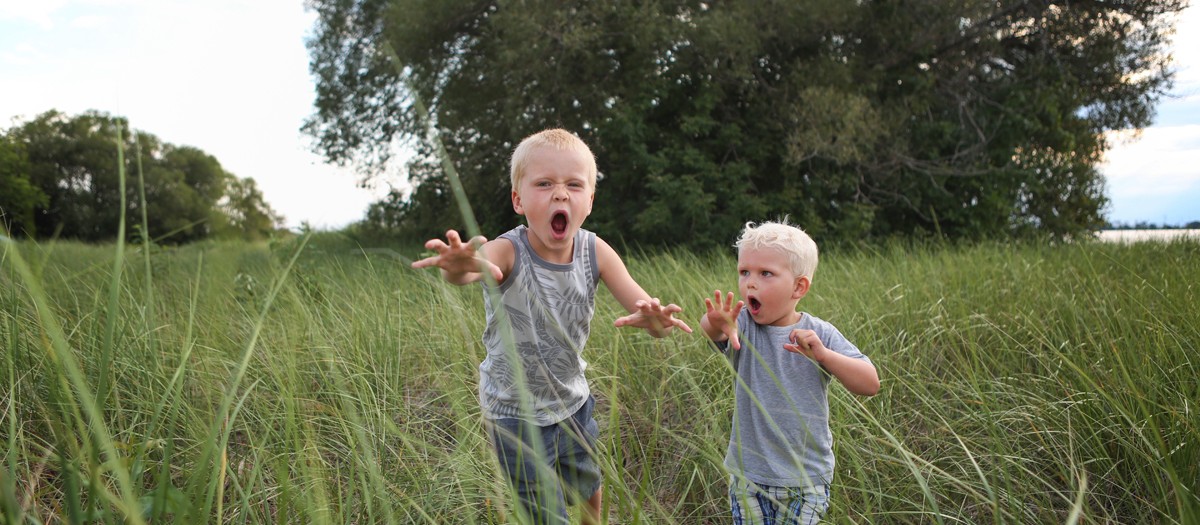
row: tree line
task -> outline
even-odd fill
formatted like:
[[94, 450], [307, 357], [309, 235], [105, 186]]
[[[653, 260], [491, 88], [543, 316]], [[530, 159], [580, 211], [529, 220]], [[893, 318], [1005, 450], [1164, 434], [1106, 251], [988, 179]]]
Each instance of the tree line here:
[[548, 127], [564, 127], [578, 133], [595, 150], [602, 175], [588, 228], [627, 242], [696, 247], [728, 246], [743, 223], [788, 215], [822, 241], [931, 236], [966, 238], [1021, 236], [1066, 237], [1103, 226], [1107, 198], [1099, 164], [1107, 147], [1104, 131], [1149, 126], [1157, 100], [1171, 87], [1169, 40], [1184, 0], [957, 0], [948, 2], [807, 0], [739, 2], [685, 0], [586, 2], [455, 0], [308, 0], [318, 17], [309, 45], [310, 67], [318, 83], [315, 110], [304, 126], [326, 159], [358, 168], [367, 183], [398, 160], [398, 151], [416, 151], [404, 165], [412, 190], [396, 191], [370, 209], [365, 225], [424, 237], [463, 226], [438, 150], [426, 133], [431, 124], [457, 171], [484, 234], [494, 235], [518, 223], [510, 204], [506, 160], [521, 137]]
[[[265, 238], [281, 225], [282, 218], [266, 203], [253, 178], [240, 178], [224, 170], [216, 158], [197, 148], [167, 143], [151, 134], [130, 129], [127, 120], [94, 110], [71, 116], [52, 109], [0, 132], [0, 221], [10, 235], [34, 238], [67, 238], [93, 242], [113, 240], [117, 234], [121, 209], [120, 175], [123, 169], [125, 180], [126, 223], [143, 238], [165, 243], [182, 243], [213, 237]], [[123, 149], [124, 165], [118, 160], [118, 139]], [[144, 211], [147, 231], [139, 232]]]
[[1147, 221], [1137, 221], [1133, 223], [1124, 223], [1120, 222], [1107, 224], [1106, 229], [1113, 230], [1148, 230], [1171, 229], [1200, 229], [1200, 221], [1192, 221], [1181, 224], [1159, 223], [1154, 223]]

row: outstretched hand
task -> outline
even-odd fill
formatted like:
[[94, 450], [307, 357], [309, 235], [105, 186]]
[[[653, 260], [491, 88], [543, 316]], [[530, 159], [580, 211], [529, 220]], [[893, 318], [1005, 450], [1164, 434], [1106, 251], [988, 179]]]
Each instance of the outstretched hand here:
[[649, 334], [655, 337], [665, 337], [673, 328], [677, 327], [688, 333], [694, 331], [681, 319], [675, 318], [674, 314], [681, 312], [683, 308], [674, 304], [662, 305], [658, 297], [650, 300], [638, 300], [635, 304], [637, 311], [629, 315], [617, 319], [614, 323], [614, 327], [623, 327], [627, 326], [646, 329]]
[[710, 337], [715, 340], [714, 335], [723, 334], [735, 350], [740, 350], [741, 347], [737, 331], [736, 319], [744, 306], [744, 301], [738, 301], [734, 304], [734, 292], [729, 292], [723, 301], [721, 290], [715, 290], [713, 299], [705, 298], [706, 313], [702, 321], [702, 326]]
[[446, 243], [439, 239], [431, 239], [425, 243], [425, 248], [438, 254], [413, 262], [411, 266], [417, 269], [436, 266], [441, 270], [448, 281], [460, 284], [474, 280], [485, 271], [489, 272], [496, 281], [503, 280], [503, 274], [499, 267], [489, 261], [479, 253], [479, 248], [488, 240], [482, 236], [477, 236], [466, 242], [462, 241], [458, 233], [452, 229], [446, 232]]

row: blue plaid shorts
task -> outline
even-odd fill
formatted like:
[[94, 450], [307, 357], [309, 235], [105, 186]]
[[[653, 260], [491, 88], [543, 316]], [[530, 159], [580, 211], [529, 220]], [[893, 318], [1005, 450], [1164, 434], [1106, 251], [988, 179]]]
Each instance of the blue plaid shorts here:
[[829, 486], [825, 484], [813, 486], [806, 489], [799, 487], [777, 487], [750, 483], [735, 476], [731, 476], [729, 484], [729, 493], [734, 525], [813, 525], [818, 524], [829, 508]]

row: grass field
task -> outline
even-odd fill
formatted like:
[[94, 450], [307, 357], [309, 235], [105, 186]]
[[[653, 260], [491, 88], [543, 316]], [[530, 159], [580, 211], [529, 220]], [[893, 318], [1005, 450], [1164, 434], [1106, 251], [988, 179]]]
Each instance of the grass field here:
[[[405, 263], [417, 250], [363, 249], [339, 234], [321, 234], [261, 244], [215, 243], [153, 248], [0, 242], [0, 521], [7, 523], [510, 523], [510, 501], [481, 431], [475, 384], [481, 359], [482, 299], [478, 286], [455, 288]], [[876, 398], [854, 398], [835, 383], [831, 396], [837, 466], [830, 523], [1200, 523], [1200, 283], [1200, 242], [890, 247], [826, 252], [802, 309], [831, 321], [875, 361], [884, 385]], [[607, 515], [610, 523], [683, 524], [728, 523], [723, 468], [732, 404], [732, 372], [700, 335], [675, 334], [665, 340], [611, 327], [620, 307], [602, 291], [586, 357], [601, 429]], [[625, 254], [632, 274], [651, 294], [682, 305], [694, 328], [711, 290], [736, 288], [733, 253], [675, 254]]]

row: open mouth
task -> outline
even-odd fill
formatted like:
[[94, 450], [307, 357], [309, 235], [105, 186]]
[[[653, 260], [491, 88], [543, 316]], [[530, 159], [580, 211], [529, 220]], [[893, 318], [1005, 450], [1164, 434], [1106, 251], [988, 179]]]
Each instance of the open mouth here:
[[551, 223], [552, 233], [556, 239], [560, 239], [565, 238], [566, 232], [569, 224], [567, 214], [561, 211], [556, 213], [552, 216]]
[[757, 315], [761, 309], [762, 303], [758, 299], [754, 297], [750, 297], [748, 301], [749, 308], [752, 315]]

